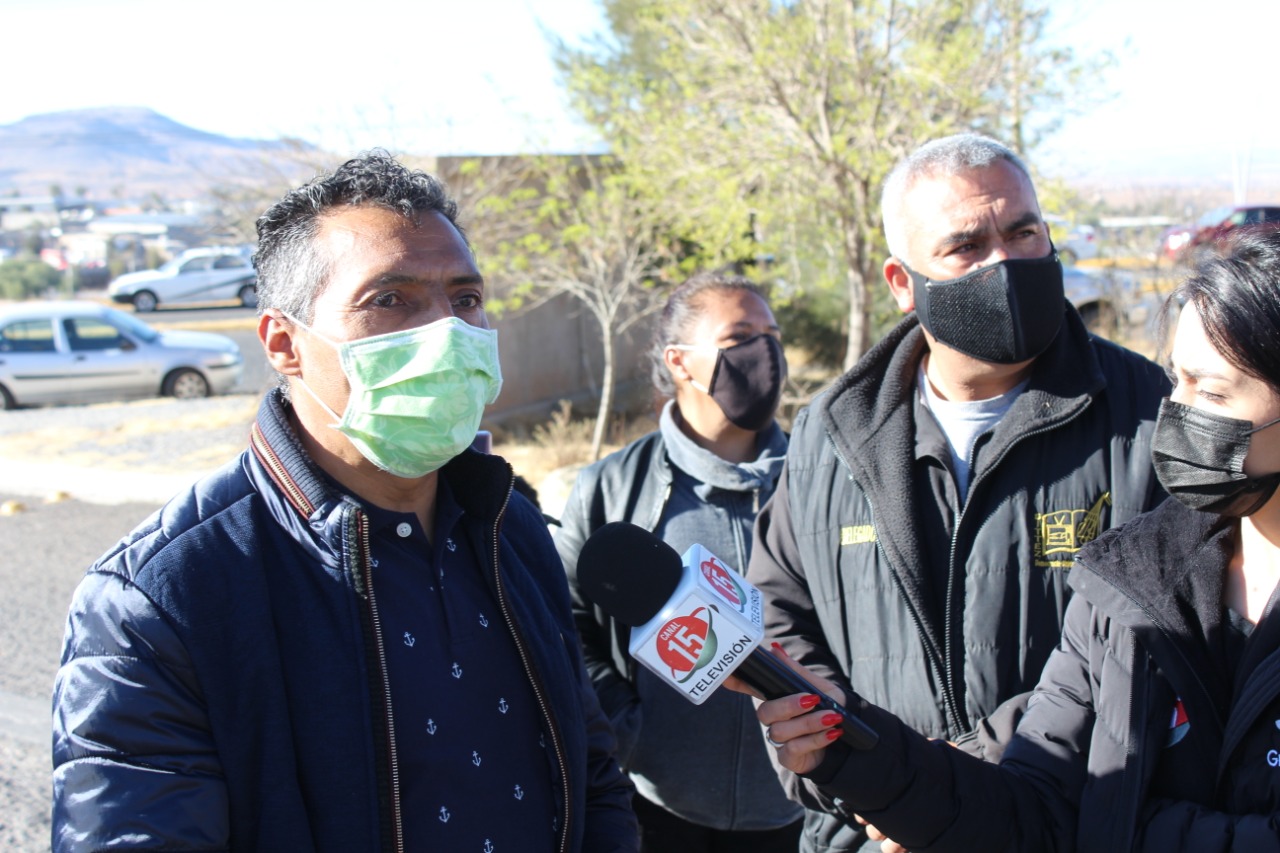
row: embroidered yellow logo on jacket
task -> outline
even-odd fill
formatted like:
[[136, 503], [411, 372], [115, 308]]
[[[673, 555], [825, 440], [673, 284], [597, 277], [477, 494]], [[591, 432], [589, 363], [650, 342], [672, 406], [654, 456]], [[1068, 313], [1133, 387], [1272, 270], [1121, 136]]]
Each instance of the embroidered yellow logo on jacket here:
[[876, 541], [876, 533], [873, 525], [841, 526], [840, 533], [840, 546], [871, 543]]
[[1100, 531], [1100, 519], [1103, 506], [1112, 504], [1109, 491], [1102, 494], [1090, 509], [1063, 510], [1036, 515], [1036, 534], [1034, 548], [1035, 566], [1042, 568], [1067, 568], [1071, 566], [1075, 553], [1084, 545], [1096, 538]]

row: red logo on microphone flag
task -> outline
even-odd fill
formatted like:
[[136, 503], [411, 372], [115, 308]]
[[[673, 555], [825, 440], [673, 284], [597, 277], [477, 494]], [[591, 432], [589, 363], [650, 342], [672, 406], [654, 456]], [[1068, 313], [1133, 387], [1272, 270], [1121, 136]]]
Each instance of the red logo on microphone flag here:
[[712, 625], [712, 609], [701, 605], [690, 614], [673, 618], [657, 634], [655, 640], [657, 653], [664, 664], [671, 669], [671, 677], [680, 684], [686, 682], [697, 669], [707, 665], [715, 656], [717, 649], [717, 641]]
[[702, 574], [707, 581], [719, 594], [740, 611], [744, 609], [746, 596], [743, 590], [734, 578], [733, 573], [725, 567], [714, 557], [702, 561], [700, 566]]

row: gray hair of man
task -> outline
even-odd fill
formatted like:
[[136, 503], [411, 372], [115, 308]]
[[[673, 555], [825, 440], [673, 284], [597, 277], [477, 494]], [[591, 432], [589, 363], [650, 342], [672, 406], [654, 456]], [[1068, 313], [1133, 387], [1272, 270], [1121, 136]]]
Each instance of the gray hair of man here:
[[315, 300], [328, 284], [331, 259], [318, 249], [315, 239], [323, 215], [337, 208], [375, 206], [398, 212], [413, 223], [425, 212], [435, 211], [445, 217], [466, 241], [466, 236], [457, 220], [457, 205], [437, 178], [423, 172], [410, 169], [379, 148], [351, 159], [332, 172], [321, 175], [286, 194], [257, 220], [258, 247], [253, 259], [257, 274], [258, 313], [272, 307], [309, 325], [313, 320]]
[[917, 260], [906, 256], [907, 245], [904, 203], [906, 194], [917, 181], [923, 177], [948, 176], [988, 167], [999, 161], [1010, 163], [1031, 181], [1031, 176], [1027, 166], [1012, 150], [993, 139], [978, 134], [964, 133], [941, 138], [926, 143], [897, 164], [885, 180], [881, 198], [881, 213], [884, 232], [890, 254], [909, 265]]

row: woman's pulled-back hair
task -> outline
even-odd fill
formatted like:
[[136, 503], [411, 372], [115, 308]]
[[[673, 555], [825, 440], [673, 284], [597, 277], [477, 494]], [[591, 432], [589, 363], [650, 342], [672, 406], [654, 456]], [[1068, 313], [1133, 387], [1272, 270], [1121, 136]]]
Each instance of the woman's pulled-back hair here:
[[672, 398], [675, 394], [675, 383], [664, 361], [664, 352], [668, 346], [686, 343], [703, 309], [703, 297], [709, 293], [744, 291], [753, 293], [767, 303], [767, 298], [762, 288], [745, 277], [714, 272], [704, 272], [695, 275], [676, 287], [670, 295], [661, 313], [648, 354], [653, 385], [658, 398]]

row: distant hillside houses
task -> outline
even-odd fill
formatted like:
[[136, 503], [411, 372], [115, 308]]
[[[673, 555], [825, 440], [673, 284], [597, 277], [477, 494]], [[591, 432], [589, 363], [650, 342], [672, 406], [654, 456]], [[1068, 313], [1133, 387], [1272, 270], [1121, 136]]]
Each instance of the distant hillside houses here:
[[49, 195], [0, 197], [0, 259], [25, 251], [35, 253], [59, 270], [71, 267], [106, 268], [113, 259], [117, 261], [113, 274], [140, 268], [151, 258], [166, 258], [188, 247], [203, 244], [209, 237], [203, 205], [190, 202], [180, 204], [181, 212], [148, 210], [140, 201], [120, 200], [105, 201]]

